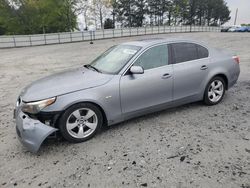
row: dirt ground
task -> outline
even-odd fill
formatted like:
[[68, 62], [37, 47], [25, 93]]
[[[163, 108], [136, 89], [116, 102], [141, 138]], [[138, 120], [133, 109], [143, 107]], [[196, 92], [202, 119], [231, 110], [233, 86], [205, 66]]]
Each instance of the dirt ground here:
[[[109, 188], [118, 187], [153, 187], [184, 188], [188, 187], [217, 188], [223, 187], [228, 188], [250, 188], [250, 182], [250, 39], [250, 33], [188, 33], [182, 34], [160, 35], [97, 41], [92, 45], [87, 42], [57, 45], [0, 50], [0, 187], [105, 187]], [[15, 132], [15, 123], [12, 118], [15, 102], [21, 89], [34, 80], [65, 69], [77, 67], [90, 62], [95, 57], [109, 47], [115, 44], [140, 38], [159, 37], [184, 37], [203, 41], [215, 47], [222, 47], [236, 52], [241, 57], [241, 75], [237, 84], [227, 92], [225, 98], [221, 104], [211, 107], [205, 106], [201, 103], [195, 103], [134, 119], [111, 127], [103, 131], [90, 141], [79, 144], [71, 144], [65, 141], [49, 141], [44, 144], [37, 155], [27, 152], [19, 142]]]

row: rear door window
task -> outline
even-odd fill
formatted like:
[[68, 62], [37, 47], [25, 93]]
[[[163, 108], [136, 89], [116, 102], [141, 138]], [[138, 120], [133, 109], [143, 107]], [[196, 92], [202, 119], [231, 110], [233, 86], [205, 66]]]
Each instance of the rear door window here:
[[177, 43], [171, 44], [172, 48], [172, 52], [173, 58], [174, 63], [180, 63], [194, 60], [208, 57], [209, 53], [207, 49], [204, 47], [197, 44], [191, 43], [187, 43], [183, 42], [181, 43]]
[[209, 52], [208, 51], [205, 47], [198, 45], [197, 44], [198, 57], [199, 59], [203, 58], [207, 58], [209, 56]]
[[172, 51], [175, 63], [180, 63], [188, 61], [192, 61], [193, 60], [198, 59], [197, 48], [196, 49], [196, 44], [188, 43], [174, 43], [176, 44], [172, 44]]

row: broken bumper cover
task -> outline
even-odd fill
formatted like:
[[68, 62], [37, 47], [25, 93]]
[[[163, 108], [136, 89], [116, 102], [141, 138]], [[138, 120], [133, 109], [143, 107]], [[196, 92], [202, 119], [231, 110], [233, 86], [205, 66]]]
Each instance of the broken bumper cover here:
[[20, 109], [16, 114], [16, 130], [18, 137], [19, 141], [28, 149], [26, 150], [36, 153], [39, 149], [44, 140], [50, 135], [58, 130], [52, 127], [46, 125], [42, 123], [38, 120], [31, 119], [28, 115], [24, 114]]

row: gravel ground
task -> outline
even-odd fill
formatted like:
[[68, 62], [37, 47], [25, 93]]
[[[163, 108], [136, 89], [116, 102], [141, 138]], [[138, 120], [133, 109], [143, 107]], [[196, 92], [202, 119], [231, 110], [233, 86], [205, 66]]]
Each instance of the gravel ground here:
[[250, 58], [250, 33], [190, 33], [184, 34], [159, 35], [161, 37], [188, 37], [203, 41], [215, 47], [221, 47], [235, 51], [241, 58], [241, 75], [238, 84], [228, 91], [222, 103], [212, 107], [205, 106], [201, 103], [195, 103], [134, 119], [108, 128], [103, 131], [90, 141], [79, 144], [70, 144], [65, 141], [50, 140], [45, 143], [37, 156], [26, 151], [17, 139], [15, 131], [15, 124], [12, 118], [16, 99], [21, 89], [34, 80], [59, 71], [88, 63], [99, 54], [112, 45], [126, 41], [157, 36], [149, 36], [96, 41], [93, 46], [86, 42], [57, 45], [0, 50], [0, 123], [1, 127], [0, 136], [0, 187], [118, 187], [175, 187], [179, 188], [190, 187], [228, 187], [250, 188], [250, 182]]

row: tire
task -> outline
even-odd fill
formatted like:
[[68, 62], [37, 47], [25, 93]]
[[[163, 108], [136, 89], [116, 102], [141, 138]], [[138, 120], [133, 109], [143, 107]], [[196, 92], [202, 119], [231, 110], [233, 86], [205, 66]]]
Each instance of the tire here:
[[221, 77], [217, 77], [219, 76], [212, 78], [208, 84], [207, 84], [204, 95], [204, 102], [205, 104], [210, 106], [219, 104], [222, 100], [224, 96], [226, 88], [225, 80]]
[[68, 141], [74, 143], [80, 143], [88, 140], [95, 136], [95, 135], [101, 128], [103, 124], [103, 116], [101, 110], [96, 106], [90, 103], [81, 103], [74, 105], [67, 109], [62, 115], [59, 121], [59, 129], [63, 137], [64, 138]]

